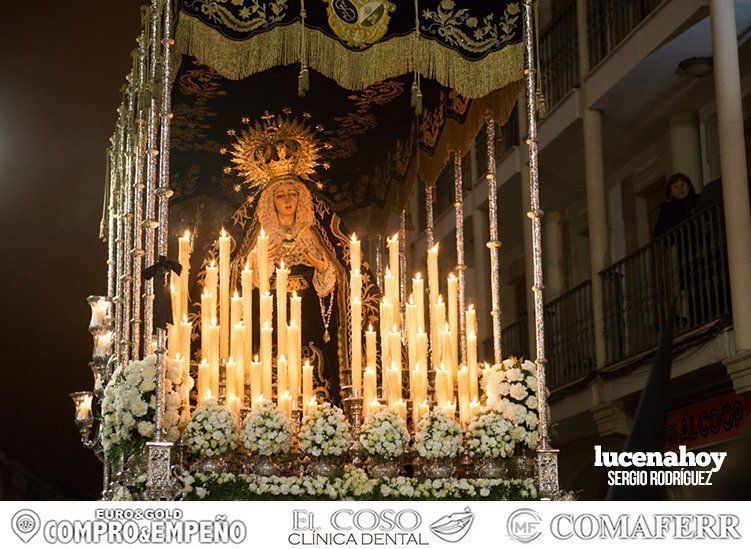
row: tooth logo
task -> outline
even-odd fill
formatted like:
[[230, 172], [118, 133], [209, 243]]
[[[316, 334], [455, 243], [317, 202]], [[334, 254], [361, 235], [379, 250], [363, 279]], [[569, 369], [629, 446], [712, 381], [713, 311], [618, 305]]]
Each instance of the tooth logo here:
[[33, 510], [24, 509], [17, 512], [11, 519], [11, 527], [14, 532], [24, 543], [28, 543], [37, 533], [40, 527], [40, 518]]
[[451, 543], [456, 543], [464, 538], [473, 524], [474, 516], [469, 507], [466, 507], [464, 512], [450, 514], [442, 517], [430, 525], [430, 530], [438, 537], [444, 541]]

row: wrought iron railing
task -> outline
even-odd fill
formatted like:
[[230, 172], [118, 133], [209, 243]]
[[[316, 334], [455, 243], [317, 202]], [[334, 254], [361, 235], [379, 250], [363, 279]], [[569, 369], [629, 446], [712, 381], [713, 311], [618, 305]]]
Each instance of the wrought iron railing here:
[[503, 353], [505, 357], [513, 356], [520, 357], [529, 357], [529, 337], [528, 318], [526, 313], [513, 323], [507, 326], [502, 332], [501, 340], [502, 340]]
[[605, 57], [642, 21], [664, 0], [587, 0], [587, 34], [590, 66], [594, 66]]
[[723, 213], [721, 203], [702, 211], [600, 273], [603, 289], [603, 306], [607, 363], [614, 363], [652, 348], [658, 344], [661, 326], [665, 325], [672, 301], [677, 304], [673, 322], [676, 336], [690, 331], [730, 314], [730, 299]]
[[546, 337], [546, 348], [548, 360], [548, 386], [553, 389], [584, 378], [593, 373], [595, 369], [594, 340], [594, 333], [592, 309], [592, 290], [590, 281], [586, 281], [565, 293], [545, 306]]
[[539, 40], [539, 48], [541, 79], [541, 83], [544, 99], [544, 112], [548, 113], [563, 99], [570, 90], [579, 85], [579, 65], [577, 30], [576, 0], [568, 0], [541, 33]]

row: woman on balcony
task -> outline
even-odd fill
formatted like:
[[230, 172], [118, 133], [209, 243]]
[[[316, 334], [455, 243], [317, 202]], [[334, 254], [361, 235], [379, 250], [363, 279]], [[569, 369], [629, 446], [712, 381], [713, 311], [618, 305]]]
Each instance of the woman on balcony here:
[[682, 222], [690, 218], [696, 205], [699, 196], [696, 192], [694, 187], [689, 177], [682, 173], [675, 173], [669, 177], [666, 183], [666, 201], [661, 207], [658, 216], [653, 234], [653, 238], [657, 238]]

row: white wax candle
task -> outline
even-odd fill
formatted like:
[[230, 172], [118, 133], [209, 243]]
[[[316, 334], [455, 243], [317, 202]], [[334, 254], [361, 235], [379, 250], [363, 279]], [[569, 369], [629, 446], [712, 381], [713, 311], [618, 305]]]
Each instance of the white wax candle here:
[[424, 295], [424, 281], [420, 273], [417, 273], [412, 281], [412, 294], [416, 308], [416, 319], [418, 328], [425, 329], [425, 318]]
[[210, 318], [217, 316], [218, 283], [218, 268], [213, 259], [206, 268], [206, 272], [204, 284], [205, 290], [207, 290], [211, 297]]
[[282, 353], [286, 346], [287, 307], [287, 284], [288, 276], [290, 271], [286, 268], [282, 260], [280, 267], [276, 269], [276, 291], [277, 335], [277, 348], [279, 353]]
[[211, 376], [210, 367], [207, 359], [203, 358], [199, 364], [198, 368], [197, 391], [197, 405], [200, 406], [207, 397], [210, 392], [211, 382]]
[[362, 389], [362, 303], [359, 297], [353, 300], [351, 305], [352, 327], [351, 338], [352, 346], [351, 351], [352, 359], [351, 364], [352, 384], [356, 395], [360, 396]]
[[[363, 376], [363, 402], [369, 407], [369, 403], [373, 400], [377, 398], [377, 386], [376, 371], [374, 366], [369, 366], [365, 368]], [[366, 415], [368, 415], [368, 411], [366, 409]]]
[[209, 337], [209, 361], [211, 369], [211, 390], [214, 395], [219, 395], [219, 366], [220, 362], [219, 349], [219, 340], [220, 328], [216, 323], [216, 319], [214, 316], [208, 329]]
[[479, 378], [479, 371], [477, 361], [477, 337], [473, 332], [467, 336], [467, 359], [468, 377], [469, 399], [479, 399], [479, 390], [478, 386]]
[[366, 340], [366, 366], [376, 368], [377, 360], [376, 334], [371, 324], [369, 324], [368, 329], [365, 334]]
[[190, 261], [191, 251], [191, 238], [190, 231], [186, 230], [183, 236], [178, 238], [178, 249], [179, 247], [178, 261], [181, 266], [180, 280], [181, 296], [182, 300], [181, 307], [181, 316], [186, 314], [188, 308], [189, 286]]
[[225, 367], [225, 384], [227, 401], [232, 397], [237, 396], [237, 364], [231, 356], [227, 361]]
[[182, 316], [181, 307], [181, 291], [180, 293], [181, 282], [178, 275], [174, 272], [170, 272], [170, 292], [172, 315], [169, 320], [173, 323], [176, 324]]
[[353, 232], [350, 242], [350, 266], [352, 271], [359, 271], [361, 268], [361, 244], [357, 237]]
[[271, 400], [273, 392], [272, 383], [272, 330], [269, 324], [265, 323], [261, 329], [260, 340], [260, 351], [263, 374], [262, 385], [262, 392], [265, 399]]
[[231, 240], [223, 227], [219, 237], [219, 262], [220, 306], [220, 350], [221, 358], [227, 359], [229, 352], [229, 344], [231, 328], [235, 323], [230, 323], [230, 248]]
[[261, 295], [262, 295], [269, 291], [269, 256], [268, 254], [269, 238], [266, 234], [264, 229], [262, 226], [257, 241], [257, 256], [259, 276], [259, 288]]
[[251, 406], [255, 407], [263, 397], [263, 379], [262, 366], [258, 356], [255, 356], [250, 365], [250, 379], [251, 401]]
[[288, 387], [292, 401], [292, 408], [296, 409], [299, 407], [300, 385], [301, 374], [300, 369], [300, 359], [298, 346], [299, 334], [299, 328], [294, 321], [287, 327], [287, 347], [288, 369]]
[[313, 399], [314, 401], [313, 372], [313, 368], [308, 359], [306, 361], [302, 368], [303, 378], [303, 402], [307, 404]]
[[285, 355], [280, 355], [277, 359], [277, 398], [279, 399], [281, 395], [288, 392], [288, 364]]
[[448, 317], [449, 327], [451, 331], [451, 348], [452, 356], [457, 357], [459, 329], [458, 292], [458, 279], [452, 272], [448, 277]]
[[247, 327], [245, 334], [246, 363], [248, 363], [253, 352], [253, 323], [252, 312], [253, 308], [252, 301], [252, 291], [253, 287], [252, 278], [252, 270], [250, 266], [249, 260], [246, 260], [245, 266], [241, 274], [242, 298], [243, 302], [242, 313], [244, 323]]

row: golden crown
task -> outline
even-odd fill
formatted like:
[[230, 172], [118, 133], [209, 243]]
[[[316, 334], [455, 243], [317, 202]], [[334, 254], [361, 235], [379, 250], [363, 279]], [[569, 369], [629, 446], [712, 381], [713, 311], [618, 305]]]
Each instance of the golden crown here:
[[[321, 131], [320, 126], [313, 128], [308, 123], [309, 115], [303, 115], [305, 122], [292, 117], [290, 111], [285, 109], [282, 115], [266, 114], [258, 121], [251, 125], [249, 118], [240, 119], [244, 127], [238, 132], [234, 130], [228, 130], [228, 135], [237, 137], [230, 150], [232, 166], [225, 168], [225, 173], [235, 172], [250, 186], [264, 186], [276, 180], [292, 175], [304, 180], [309, 179], [319, 165], [327, 169], [327, 163], [319, 163], [320, 149], [328, 147], [319, 145], [316, 134]], [[226, 154], [228, 149], [221, 149], [219, 153]]]

